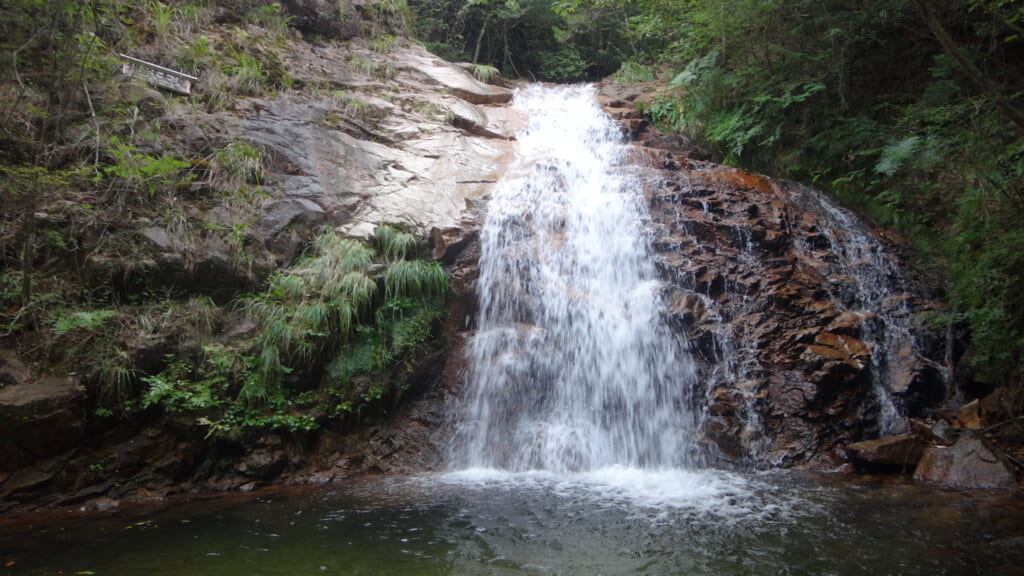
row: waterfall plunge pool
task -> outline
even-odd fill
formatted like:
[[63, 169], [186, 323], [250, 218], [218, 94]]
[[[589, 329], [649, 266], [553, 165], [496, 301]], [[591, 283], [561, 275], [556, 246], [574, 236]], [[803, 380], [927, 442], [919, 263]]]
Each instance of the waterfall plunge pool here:
[[835, 575], [995, 575], [1024, 573], [1024, 503], [1020, 496], [947, 492], [911, 485], [888, 485], [792, 473], [740, 474], [697, 469], [703, 462], [695, 435], [700, 428], [702, 382], [688, 344], [664, 322], [640, 181], [632, 178], [621, 129], [597, 107], [591, 87], [533, 88], [518, 94], [514, 103], [530, 116], [530, 127], [519, 136], [517, 161], [495, 189], [481, 234], [480, 319], [470, 350], [466, 392], [452, 408], [454, 435], [448, 462], [458, 473], [406, 479], [371, 479], [175, 505], [164, 509], [66, 518], [40, 523], [29, 515], [0, 522], [0, 575], [175, 575], [580, 575]]
[[784, 472], [748, 476], [716, 471], [643, 472], [615, 467], [581, 474], [476, 470], [419, 478], [373, 478], [332, 485], [269, 490], [261, 493], [184, 503], [162, 509], [83, 514], [49, 521], [30, 515], [0, 525], [0, 575], [289, 575], [312, 574], [365, 575], [755, 575], [1015, 575], [1024, 562], [1024, 503], [1019, 496], [943, 491], [907, 484], [886, 484]]

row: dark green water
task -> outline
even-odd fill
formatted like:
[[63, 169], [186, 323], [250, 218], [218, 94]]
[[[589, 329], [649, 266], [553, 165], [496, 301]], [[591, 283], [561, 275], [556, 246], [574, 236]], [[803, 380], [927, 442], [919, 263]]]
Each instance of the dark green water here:
[[917, 486], [840, 483], [833, 479], [780, 474], [747, 478], [717, 473], [667, 473], [650, 480], [627, 472], [612, 477], [484, 476], [371, 481], [185, 504], [169, 509], [67, 519], [41, 524], [30, 516], [0, 530], [1, 574], [194, 575], [585, 575], [640, 574], [657, 575], [1017, 575], [1024, 566], [1024, 504], [1016, 497], [937, 491]]

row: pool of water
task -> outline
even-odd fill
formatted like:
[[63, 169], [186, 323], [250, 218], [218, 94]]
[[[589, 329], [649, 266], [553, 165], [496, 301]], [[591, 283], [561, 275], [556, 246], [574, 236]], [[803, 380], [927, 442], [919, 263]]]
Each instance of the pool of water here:
[[1024, 503], [1016, 496], [940, 491], [912, 485], [896, 485], [788, 474], [742, 475], [720, 472], [640, 472], [614, 468], [592, 473], [556, 476], [543, 473], [513, 474], [483, 470], [420, 478], [364, 480], [354, 483], [179, 504], [170, 508], [43, 521], [28, 515], [0, 529], [0, 574], [195, 575], [587, 575], [639, 574], [656, 575], [980, 575], [1017, 574], [1024, 565]]

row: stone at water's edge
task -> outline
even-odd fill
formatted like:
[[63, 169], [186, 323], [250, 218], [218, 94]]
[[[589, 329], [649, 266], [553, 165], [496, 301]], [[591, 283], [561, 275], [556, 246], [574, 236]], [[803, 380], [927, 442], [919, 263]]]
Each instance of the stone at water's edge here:
[[[75, 447], [82, 441], [84, 434], [84, 414], [86, 402], [86, 390], [75, 377], [45, 377], [36, 382], [26, 381], [0, 388], [0, 473], [13, 471], [19, 468], [62, 453]], [[5, 489], [0, 485], [0, 496]]]
[[946, 486], [966, 488], [1012, 489], [1018, 487], [1015, 477], [981, 440], [966, 435], [949, 447], [929, 447], [924, 453], [914, 473], [914, 478], [920, 481]]
[[915, 469], [927, 445], [926, 441], [918, 433], [909, 433], [894, 436], [852, 443], [846, 447], [846, 451], [863, 471], [891, 471], [910, 472]]

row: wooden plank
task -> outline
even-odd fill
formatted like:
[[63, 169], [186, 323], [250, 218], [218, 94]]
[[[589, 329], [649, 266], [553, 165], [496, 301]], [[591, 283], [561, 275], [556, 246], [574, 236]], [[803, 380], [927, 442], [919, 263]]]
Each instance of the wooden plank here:
[[122, 71], [130, 76], [143, 78], [150, 84], [189, 96], [192, 82], [199, 79], [193, 76], [128, 56], [124, 54], [118, 54], [123, 60]]

